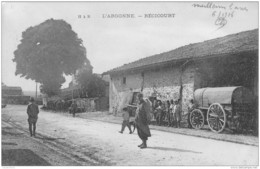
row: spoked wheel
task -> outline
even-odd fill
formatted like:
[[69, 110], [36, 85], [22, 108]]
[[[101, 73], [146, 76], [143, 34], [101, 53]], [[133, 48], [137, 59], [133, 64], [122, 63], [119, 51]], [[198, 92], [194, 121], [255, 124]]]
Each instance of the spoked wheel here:
[[214, 103], [212, 104], [211, 104], [207, 112], [207, 118], [208, 124], [210, 128], [213, 132], [219, 133], [222, 132], [225, 127], [226, 123], [226, 115], [224, 110], [222, 106], [218, 103]]
[[203, 127], [204, 125], [204, 123], [205, 119], [202, 111], [198, 109], [194, 109], [190, 114], [190, 120], [191, 126], [195, 129], [199, 129]]

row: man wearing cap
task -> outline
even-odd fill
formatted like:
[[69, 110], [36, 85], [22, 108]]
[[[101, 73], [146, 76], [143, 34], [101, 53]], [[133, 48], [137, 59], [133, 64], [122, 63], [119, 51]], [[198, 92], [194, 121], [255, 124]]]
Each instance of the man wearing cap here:
[[[29, 127], [30, 134], [31, 138], [33, 135], [35, 138], [36, 124], [38, 117], [39, 109], [37, 104], [35, 104], [34, 99], [32, 96], [30, 99], [30, 103], [27, 108], [28, 119]], [[33, 130], [32, 128], [33, 126]]]
[[136, 113], [135, 120], [136, 125], [139, 138], [142, 140], [142, 144], [137, 147], [143, 148], [147, 148], [147, 140], [151, 135], [150, 131], [149, 126], [148, 127], [149, 121], [147, 115], [147, 114], [151, 112], [145, 112], [148, 111], [145, 107], [146, 102], [145, 101], [143, 98], [143, 94], [142, 93], [138, 94], [138, 99], [139, 101]]

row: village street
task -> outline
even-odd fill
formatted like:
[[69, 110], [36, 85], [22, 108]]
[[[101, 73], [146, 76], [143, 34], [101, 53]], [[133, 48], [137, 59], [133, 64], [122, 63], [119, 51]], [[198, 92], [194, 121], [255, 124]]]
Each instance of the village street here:
[[[206, 165], [223, 165], [227, 166], [250, 165], [258, 165], [258, 147], [221, 141], [159, 131], [151, 130], [152, 136], [148, 141], [148, 149], [140, 149], [137, 147], [141, 142], [136, 133], [129, 135], [127, 128], [123, 134], [117, 133], [120, 129], [121, 125], [79, 118], [74, 118], [67, 113], [57, 113], [40, 110], [37, 126], [36, 138], [29, 137], [26, 110], [26, 106], [8, 105], [2, 111], [2, 150], [11, 148], [14, 149], [16, 145], [7, 145], [3, 146], [3, 142], [7, 139], [7, 135], [3, 132], [7, 127], [20, 132], [26, 140], [15, 144], [30, 144], [30, 143], [39, 144], [42, 149], [49, 149], [44, 152], [34, 150], [32, 146], [24, 146], [24, 149], [29, 149], [47, 162], [45, 165], [135, 165], [183, 165], [187, 166]], [[59, 158], [60, 163], [55, 162], [54, 157], [58, 160]]]

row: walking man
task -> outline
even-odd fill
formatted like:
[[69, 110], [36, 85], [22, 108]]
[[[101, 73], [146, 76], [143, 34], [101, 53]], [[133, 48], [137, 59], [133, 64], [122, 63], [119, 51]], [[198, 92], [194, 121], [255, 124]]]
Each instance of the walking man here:
[[139, 101], [136, 113], [135, 120], [136, 125], [139, 138], [142, 140], [142, 144], [137, 147], [143, 148], [147, 148], [147, 143], [148, 137], [152, 136], [151, 135], [150, 130], [148, 125], [149, 123], [148, 114], [151, 112], [147, 112], [150, 110], [146, 108], [147, 104], [143, 97], [143, 94], [142, 93], [138, 94], [138, 99]]
[[129, 112], [127, 107], [124, 107], [123, 110], [123, 121], [121, 129], [122, 130], [118, 132], [122, 134], [123, 133], [126, 126], [128, 127], [130, 133], [128, 134], [132, 134], [133, 133], [131, 129], [130, 122], [129, 124], [130, 117]]
[[[36, 124], [38, 117], [39, 109], [37, 104], [35, 104], [34, 99], [32, 96], [30, 99], [30, 103], [27, 108], [28, 119], [29, 127], [30, 134], [31, 138], [33, 135], [35, 138]], [[32, 128], [33, 126], [33, 130]]]

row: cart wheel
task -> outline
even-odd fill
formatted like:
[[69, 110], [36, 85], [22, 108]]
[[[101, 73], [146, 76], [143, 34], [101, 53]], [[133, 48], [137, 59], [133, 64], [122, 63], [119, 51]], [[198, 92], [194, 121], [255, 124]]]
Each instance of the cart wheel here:
[[195, 129], [199, 129], [203, 127], [204, 125], [204, 123], [205, 119], [202, 111], [198, 109], [194, 109], [190, 114], [190, 122], [193, 128]]
[[219, 133], [222, 132], [225, 127], [226, 123], [226, 115], [224, 110], [222, 106], [218, 103], [214, 103], [212, 104], [211, 104], [207, 112], [207, 118], [208, 124], [210, 128], [213, 132]]

